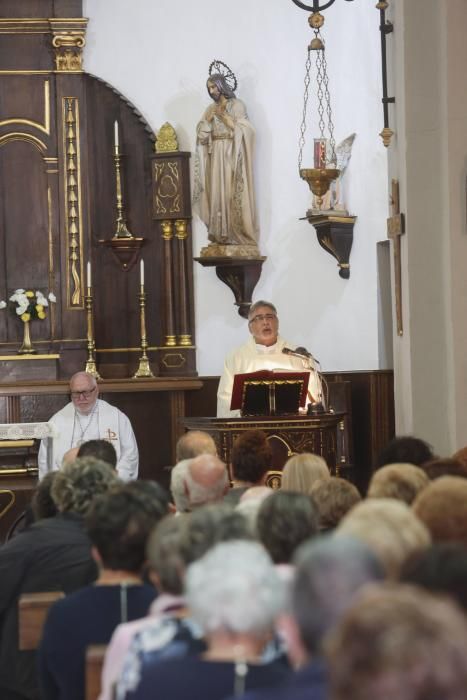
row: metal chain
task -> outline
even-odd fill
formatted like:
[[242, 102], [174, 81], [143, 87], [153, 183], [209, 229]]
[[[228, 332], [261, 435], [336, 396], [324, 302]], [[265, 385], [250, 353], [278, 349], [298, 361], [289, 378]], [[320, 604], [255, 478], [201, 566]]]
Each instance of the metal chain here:
[[[318, 105], [318, 124], [321, 138], [325, 139], [325, 110], [327, 118], [329, 136], [330, 156], [329, 162], [335, 164], [336, 160], [334, 130], [330, 98], [329, 83], [325, 53], [325, 48], [316, 50], [316, 73]], [[302, 164], [303, 149], [305, 144], [306, 121], [309, 94], [311, 61], [310, 53], [312, 49], [308, 49], [308, 53], [305, 66], [306, 70], [304, 82], [305, 86], [303, 110], [302, 120], [300, 128], [298, 165], [300, 171]], [[315, 29], [315, 38], [319, 39], [324, 44], [319, 29]]]
[[308, 99], [309, 97], [310, 73], [311, 64], [310, 49], [308, 49], [307, 59], [305, 64], [306, 70], [304, 81], [305, 86], [304, 97], [302, 121], [300, 127], [299, 147], [298, 166], [299, 172], [302, 164], [303, 149], [305, 144], [306, 120]]
[[334, 135], [334, 128], [332, 116], [329, 87], [329, 78], [327, 72], [327, 64], [325, 55], [325, 51], [323, 48], [322, 55], [323, 83], [325, 92], [326, 108], [328, 120], [328, 126], [330, 141], [330, 147], [331, 153], [330, 162], [336, 164], [335, 142]]
[[[316, 50], [316, 74], [317, 86], [318, 108], [317, 107], [318, 115], [318, 121], [320, 136], [323, 140], [325, 137], [324, 109], [323, 100], [324, 95], [323, 90], [323, 69], [322, 58], [323, 50]], [[315, 30], [315, 37], [320, 39], [319, 30]]]

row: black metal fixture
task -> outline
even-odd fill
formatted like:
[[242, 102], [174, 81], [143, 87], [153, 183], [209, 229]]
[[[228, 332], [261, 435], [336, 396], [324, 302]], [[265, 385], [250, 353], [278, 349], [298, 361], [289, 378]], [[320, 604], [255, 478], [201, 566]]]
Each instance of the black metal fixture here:
[[375, 8], [379, 10], [380, 17], [381, 50], [382, 74], [382, 83], [383, 95], [382, 99], [384, 120], [384, 127], [380, 134], [385, 147], [389, 147], [391, 138], [394, 133], [389, 126], [389, 114], [388, 105], [395, 103], [395, 97], [389, 97], [387, 87], [387, 67], [386, 44], [386, 35], [392, 33], [394, 28], [392, 23], [386, 19], [385, 15], [389, 4], [386, 0], [378, 1]]

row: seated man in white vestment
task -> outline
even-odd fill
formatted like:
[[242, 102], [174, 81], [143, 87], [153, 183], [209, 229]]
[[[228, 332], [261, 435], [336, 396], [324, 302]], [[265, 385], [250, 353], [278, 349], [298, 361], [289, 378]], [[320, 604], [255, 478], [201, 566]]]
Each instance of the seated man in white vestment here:
[[[61, 467], [64, 454], [69, 450], [93, 439], [104, 439], [110, 441], [117, 453], [117, 471], [120, 478], [125, 481], [138, 478], [139, 454], [133, 430], [128, 417], [115, 407], [98, 398], [99, 390], [95, 377], [85, 372], [77, 372], [70, 380], [71, 402], [51, 417], [49, 422], [54, 424], [57, 433], [52, 442], [52, 469], [57, 471]], [[48, 466], [47, 442], [42, 440], [38, 456], [39, 480], [47, 473]]]
[[[248, 318], [248, 325], [251, 337], [245, 344], [231, 352], [225, 360], [223, 373], [220, 380], [217, 396], [217, 417], [235, 417], [240, 416], [240, 410], [230, 410], [234, 375], [253, 372], [261, 370], [273, 370], [310, 371], [308, 390], [307, 403], [315, 403], [323, 401], [321, 380], [314, 359], [310, 356], [300, 356], [301, 352], [307, 353], [303, 348], [299, 348], [299, 355], [293, 355], [296, 345], [291, 345], [278, 334], [279, 322], [275, 306], [271, 302], [260, 300], [250, 307]], [[291, 354], [286, 354], [288, 350]]]

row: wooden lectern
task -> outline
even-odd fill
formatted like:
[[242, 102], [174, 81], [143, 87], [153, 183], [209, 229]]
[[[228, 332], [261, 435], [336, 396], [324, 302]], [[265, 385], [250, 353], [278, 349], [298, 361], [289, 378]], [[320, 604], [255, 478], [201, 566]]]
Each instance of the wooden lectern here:
[[185, 430], [201, 430], [209, 433], [216, 442], [219, 455], [230, 469], [233, 443], [242, 432], [255, 429], [264, 431], [267, 435], [273, 452], [273, 460], [267, 483], [275, 488], [280, 486], [282, 468], [289, 457], [297, 453], [310, 452], [321, 455], [326, 461], [333, 475], [349, 477], [346, 467], [348, 463], [348, 447], [344, 425], [345, 411], [331, 409], [327, 412], [317, 415], [310, 415], [299, 412], [299, 408], [305, 406], [309, 376], [309, 372], [264, 371], [235, 375], [231, 405], [232, 410], [240, 409], [242, 416], [238, 418], [220, 418], [202, 417], [181, 419]]
[[209, 433], [215, 440], [220, 458], [230, 467], [232, 447], [235, 440], [242, 432], [249, 430], [262, 430], [267, 434], [273, 453], [273, 461], [268, 483], [279, 485], [283, 466], [289, 457], [299, 453], [310, 452], [321, 455], [326, 460], [332, 475], [347, 476], [346, 470], [343, 466], [346, 452], [345, 433], [341, 428], [344, 413], [325, 413], [318, 416], [299, 415], [283, 416], [266, 416], [231, 418], [195, 417], [181, 419], [185, 430], [201, 430]]
[[269, 416], [298, 414], [299, 408], [305, 406], [310, 372], [297, 372], [261, 370], [256, 372], [235, 375], [232, 393], [231, 410], [240, 410], [242, 416]]

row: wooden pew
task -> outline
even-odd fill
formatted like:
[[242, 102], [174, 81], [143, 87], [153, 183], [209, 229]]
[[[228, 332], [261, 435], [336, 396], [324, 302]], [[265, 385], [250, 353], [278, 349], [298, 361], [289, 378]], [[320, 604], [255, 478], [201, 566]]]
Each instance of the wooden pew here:
[[64, 597], [63, 591], [49, 591], [51, 592], [29, 593], [22, 594], [19, 599], [18, 606], [18, 620], [19, 628], [18, 632], [19, 642], [19, 650], [34, 650], [38, 647], [42, 637], [43, 629], [49, 609], [54, 602]]
[[107, 647], [107, 645], [92, 645], [86, 648], [85, 690], [85, 700], [97, 700], [101, 691], [101, 678], [104, 659]]

